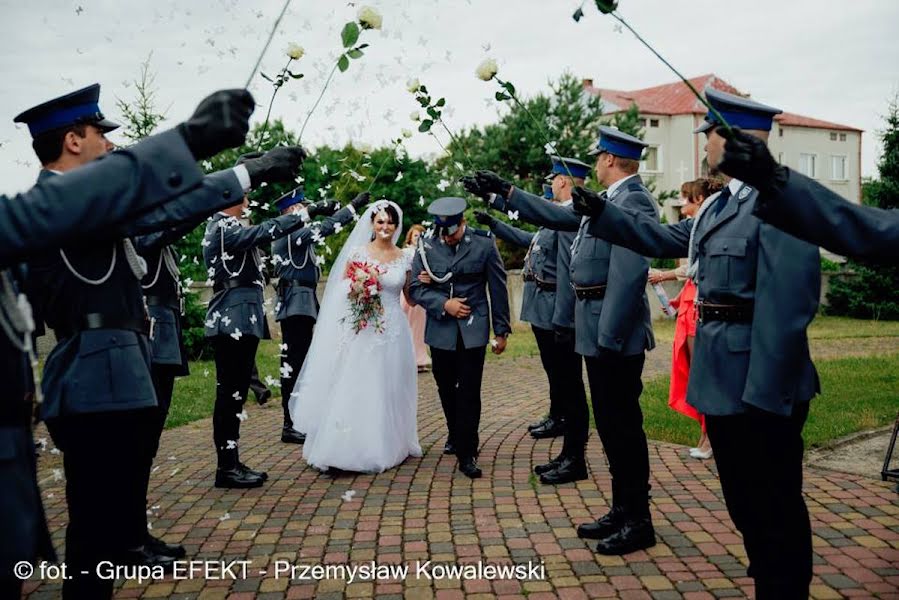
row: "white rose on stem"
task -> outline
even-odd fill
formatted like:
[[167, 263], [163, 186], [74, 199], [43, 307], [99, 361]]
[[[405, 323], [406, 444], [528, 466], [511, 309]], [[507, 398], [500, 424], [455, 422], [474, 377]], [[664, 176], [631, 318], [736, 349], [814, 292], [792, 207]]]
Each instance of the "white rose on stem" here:
[[420, 120], [420, 113], [417, 111], [412, 111], [414, 112], [410, 113], [410, 118], [411, 120], [416, 122]]
[[297, 60], [301, 59], [305, 52], [303, 47], [295, 43], [290, 42], [286, 50], [286, 54], [293, 60]]
[[410, 130], [406, 129], [402, 129], [401, 132], [403, 138], [411, 138], [413, 134]]
[[371, 29], [380, 30], [382, 26], [382, 15], [377, 10], [370, 6], [364, 6], [359, 9], [357, 16], [359, 22], [363, 29]]
[[418, 91], [420, 87], [420, 81], [416, 78], [412, 78], [407, 81], [407, 89], [410, 93], [414, 93]]
[[491, 58], [487, 58], [478, 66], [475, 73], [478, 78], [484, 81], [489, 81], [498, 73], [498, 67], [496, 61]]

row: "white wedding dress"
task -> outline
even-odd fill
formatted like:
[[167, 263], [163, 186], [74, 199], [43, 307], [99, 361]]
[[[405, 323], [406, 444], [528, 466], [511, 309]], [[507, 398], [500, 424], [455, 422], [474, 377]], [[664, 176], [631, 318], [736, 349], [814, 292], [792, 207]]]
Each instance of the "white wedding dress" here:
[[[379, 204], [375, 202], [359, 219], [358, 224], [332, 267], [309, 352], [290, 400], [289, 408], [295, 429], [307, 433], [302, 456], [311, 465], [322, 470], [333, 468], [358, 472], [381, 472], [402, 463], [408, 456], [422, 456], [417, 431], [417, 369], [410, 328], [399, 301], [411, 263], [411, 256], [405, 253], [389, 263], [380, 263], [370, 255], [367, 246], [372, 231], [370, 216]], [[361, 260], [380, 264], [386, 271], [381, 277], [382, 286], [381, 299], [384, 310], [381, 334], [370, 326], [356, 333], [349, 318], [348, 290], [350, 281], [343, 276], [346, 263], [352, 260]], [[398, 227], [393, 242], [399, 235]]]

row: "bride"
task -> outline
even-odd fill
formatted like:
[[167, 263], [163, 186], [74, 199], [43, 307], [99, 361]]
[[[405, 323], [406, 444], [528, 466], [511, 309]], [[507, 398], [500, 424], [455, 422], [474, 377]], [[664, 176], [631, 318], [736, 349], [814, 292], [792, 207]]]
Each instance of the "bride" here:
[[[417, 380], [416, 363], [409, 325], [400, 304], [400, 294], [407, 294], [411, 257], [396, 246], [402, 223], [402, 211], [395, 203], [382, 200], [370, 205], [360, 218], [331, 269], [309, 352], [289, 401], [289, 410], [297, 430], [307, 433], [302, 457], [311, 465], [321, 470], [332, 468], [360, 472], [380, 472], [398, 465], [409, 456], [422, 456], [417, 431]], [[349, 298], [351, 291], [364, 292], [376, 302], [379, 297], [382, 310], [360, 311], [360, 305]], [[373, 288], [371, 278], [360, 285], [348, 279], [347, 264], [352, 264], [351, 273], [356, 279], [360, 269], [377, 270], [380, 290]]]

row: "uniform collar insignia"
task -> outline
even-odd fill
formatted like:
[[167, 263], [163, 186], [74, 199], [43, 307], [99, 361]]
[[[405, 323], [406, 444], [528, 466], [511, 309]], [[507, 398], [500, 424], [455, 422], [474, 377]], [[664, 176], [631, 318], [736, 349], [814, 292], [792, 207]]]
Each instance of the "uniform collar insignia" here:
[[747, 186], [743, 185], [745, 186], [739, 191], [738, 196], [738, 200], [742, 200], [749, 196], [751, 192], [751, 189]]
[[609, 199], [613, 199], [621, 192], [621, 188], [620, 187], [616, 189], [608, 196]]

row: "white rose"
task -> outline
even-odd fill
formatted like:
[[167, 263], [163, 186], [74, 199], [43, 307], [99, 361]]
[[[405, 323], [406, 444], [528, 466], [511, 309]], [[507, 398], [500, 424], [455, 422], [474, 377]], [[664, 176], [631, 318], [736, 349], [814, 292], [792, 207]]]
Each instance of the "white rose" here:
[[417, 78], [412, 78], [407, 81], [407, 90], [411, 93], [417, 92], [421, 85]]
[[478, 78], [484, 81], [489, 81], [498, 73], [498, 67], [496, 61], [491, 58], [487, 58], [476, 68], [476, 74]]
[[364, 29], [373, 29], [380, 30], [382, 26], [382, 16], [377, 10], [369, 6], [364, 6], [359, 9], [357, 17], [360, 24]]
[[290, 42], [286, 50], [286, 54], [292, 59], [295, 60], [299, 60], [304, 55], [305, 51], [303, 47], [295, 43]]
[[410, 130], [406, 129], [402, 129], [401, 132], [403, 138], [411, 138], [413, 134]]
[[412, 111], [414, 112], [410, 113], [410, 118], [412, 121], [416, 121], [416, 122], [420, 120], [420, 115], [418, 111]]

